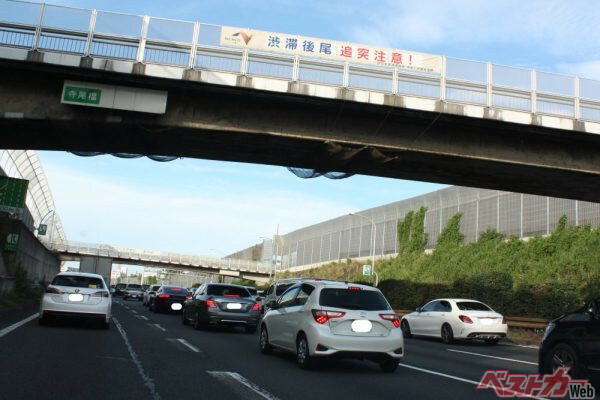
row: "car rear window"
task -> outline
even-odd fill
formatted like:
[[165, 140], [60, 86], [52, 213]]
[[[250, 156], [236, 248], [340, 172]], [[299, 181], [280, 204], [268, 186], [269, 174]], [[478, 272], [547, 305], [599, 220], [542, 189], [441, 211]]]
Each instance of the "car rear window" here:
[[209, 286], [207, 290], [207, 295], [219, 296], [232, 297], [250, 297], [250, 294], [247, 289], [233, 286]]
[[120, 284], [116, 284], [115, 288], [119, 288], [119, 289], [127, 287], [126, 286], [126, 284], [124, 284], [118, 283]]
[[181, 295], [187, 295], [188, 293], [187, 289], [186, 288], [176, 287], [165, 287], [163, 291], [166, 293], [170, 294]]
[[489, 307], [482, 303], [478, 302], [456, 302], [457, 306], [459, 310], [464, 311], [492, 311]]
[[277, 286], [276, 291], [276, 296], [280, 296], [281, 295], [289, 288], [294, 284], [292, 283], [288, 284], [282, 284]]
[[64, 275], [60, 276], [56, 276], [52, 282], [52, 285], [60, 286], [75, 287], [84, 288], [101, 289], [105, 288], [103, 283], [101, 279], [93, 277]]
[[155, 285], [157, 286], [152, 286], [150, 289], [150, 291], [157, 291], [160, 287], [160, 285]]
[[247, 288], [248, 292], [252, 295], [257, 295], [257, 290], [253, 288]]
[[390, 310], [391, 309], [384, 296], [379, 291], [341, 288], [326, 288], [321, 291], [319, 301], [320, 305], [326, 307], [331, 307], [352, 310], [363, 310], [367, 311], [386, 310]]
[[142, 289], [142, 286], [137, 284], [128, 284], [127, 287], [127, 289], [140, 290]]

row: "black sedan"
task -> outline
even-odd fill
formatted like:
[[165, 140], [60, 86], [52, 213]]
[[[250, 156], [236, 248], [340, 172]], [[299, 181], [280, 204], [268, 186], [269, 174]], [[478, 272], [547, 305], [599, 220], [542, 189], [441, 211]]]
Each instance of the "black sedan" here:
[[185, 302], [182, 315], [182, 323], [187, 326], [191, 321], [195, 329], [200, 329], [210, 326], [240, 326], [245, 328], [246, 332], [251, 333], [255, 333], [260, 317], [260, 305], [244, 286], [225, 284], [205, 284], [196, 291], [194, 297]]
[[154, 312], [181, 311], [183, 307], [184, 302], [190, 298], [189, 293], [186, 288], [175, 286], [163, 285], [156, 292], [154, 296], [150, 298], [149, 309]]
[[539, 373], [552, 373], [557, 367], [571, 367], [570, 374], [572, 378], [581, 379], [592, 379], [596, 385], [600, 374], [600, 298], [589, 302], [587, 306], [575, 312], [564, 315], [551, 321], [547, 327], [539, 352]]

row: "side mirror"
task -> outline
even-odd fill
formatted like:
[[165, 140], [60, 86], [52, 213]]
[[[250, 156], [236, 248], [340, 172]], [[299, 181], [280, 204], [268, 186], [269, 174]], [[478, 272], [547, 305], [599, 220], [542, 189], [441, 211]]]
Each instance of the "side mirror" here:
[[266, 305], [268, 308], [272, 309], [276, 309], [278, 306], [277, 302], [274, 300], [269, 301]]
[[422, 311], [421, 307], [418, 307], [414, 310], [419, 313]]

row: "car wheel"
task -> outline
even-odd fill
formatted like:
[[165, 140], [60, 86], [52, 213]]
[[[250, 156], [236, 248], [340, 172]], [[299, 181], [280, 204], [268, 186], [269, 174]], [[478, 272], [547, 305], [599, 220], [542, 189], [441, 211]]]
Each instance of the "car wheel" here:
[[198, 312], [196, 311], [194, 315], [193, 324], [194, 329], [199, 330], [203, 329], [204, 325], [201, 321]]
[[412, 336], [411, 329], [410, 331], [410, 326], [407, 320], [402, 320], [401, 325], [401, 329], [404, 337], [407, 338], [411, 338]]
[[559, 367], [571, 367], [569, 373], [571, 377], [575, 379], [579, 377], [580, 370], [579, 357], [572, 347], [564, 343], [560, 343], [554, 347], [547, 353], [544, 368], [547, 373], [552, 373]]
[[444, 324], [441, 329], [441, 335], [442, 341], [446, 344], [450, 344], [453, 342], [454, 338], [452, 329], [450, 325], [448, 324]]
[[392, 359], [388, 359], [384, 361], [382, 361], [379, 363], [381, 371], [387, 373], [391, 373], [395, 371], [398, 367], [399, 362], [397, 361], [399, 360]]
[[186, 317], [185, 313], [185, 309], [183, 309], [182, 312], [182, 324], [185, 325], [189, 325], [189, 321]]
[[110, 329], [110, 319], [108, 322], [104, 321], [101, 322], [101, 325], [102, 329], [106, 330]]
[[261, 353], [264, 354], [268, 354], [272, 353], [273, 349], [273, 347], [269, 344], [269, 340], [267, 328], [263, 325], [261, 328], [259, 343], [259, 348]]
[[302, 334], [297, 338], [296, 353], [298, 366], [302, 369], [307, 370], [311, 368], [313, 363], [313, 359], [310, 355], [308, 342], [304, 334]]
[[486, 339], [485, 342], [486, 344], [491, 345], [497, 345], [499, 341], [499, 339]]
[[255, 325], [249, 325], [245, 326], [245, 332], [248, 333], [255, 333], [257, 330], [257, 326]]

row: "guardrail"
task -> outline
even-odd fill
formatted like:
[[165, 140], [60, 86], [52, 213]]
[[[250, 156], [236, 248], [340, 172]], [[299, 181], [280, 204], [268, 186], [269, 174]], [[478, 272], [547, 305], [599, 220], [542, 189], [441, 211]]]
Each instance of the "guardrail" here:
[[177, 253], [154, 251], [108, 245], [109, 244], [99, 244], [76, 242], [61, 242], [47, 243], [46, 241], [45, 245], [51, 250], [62, 253], [94, 256], [137, 261], [145, 263], [177, 265], [195, 267], [205, 267], [228, 270], [237, 270], [247, 272], [254, 272], [268, 274], [271, 267], [270, 263], [236, 259], [226, 259]]
[[[504, 318], [510, 329], [511, 328], [520, 328], [525, 329], [540, 330], [545, 329], [549, 321], [548, 319], [527, 317], [504, 316]], [[408, 314], [415, 310], [406, 310], [400, 309], [394, 311], [401, 316]]]
[[291, 82], [296, 81], [396, 95], [439, 100], [446, 102], [554, 116], [583, 121], [600, 122], [600, 81], [522, 68], [442, 56], [442, 73], [417, 72], [397, 67], [371, 67], [348, 62], [334, 62], [308, 56], [293, 56], [272, 52], [265, 52], [222, 46], [220, 40], [222, 26], [209, 24], [111, 12], [8, 0], [0, 0], [0, 46], [76, 55], [95, 58], [153, 64], [189, 69], [206, 70], [269, 78]]

